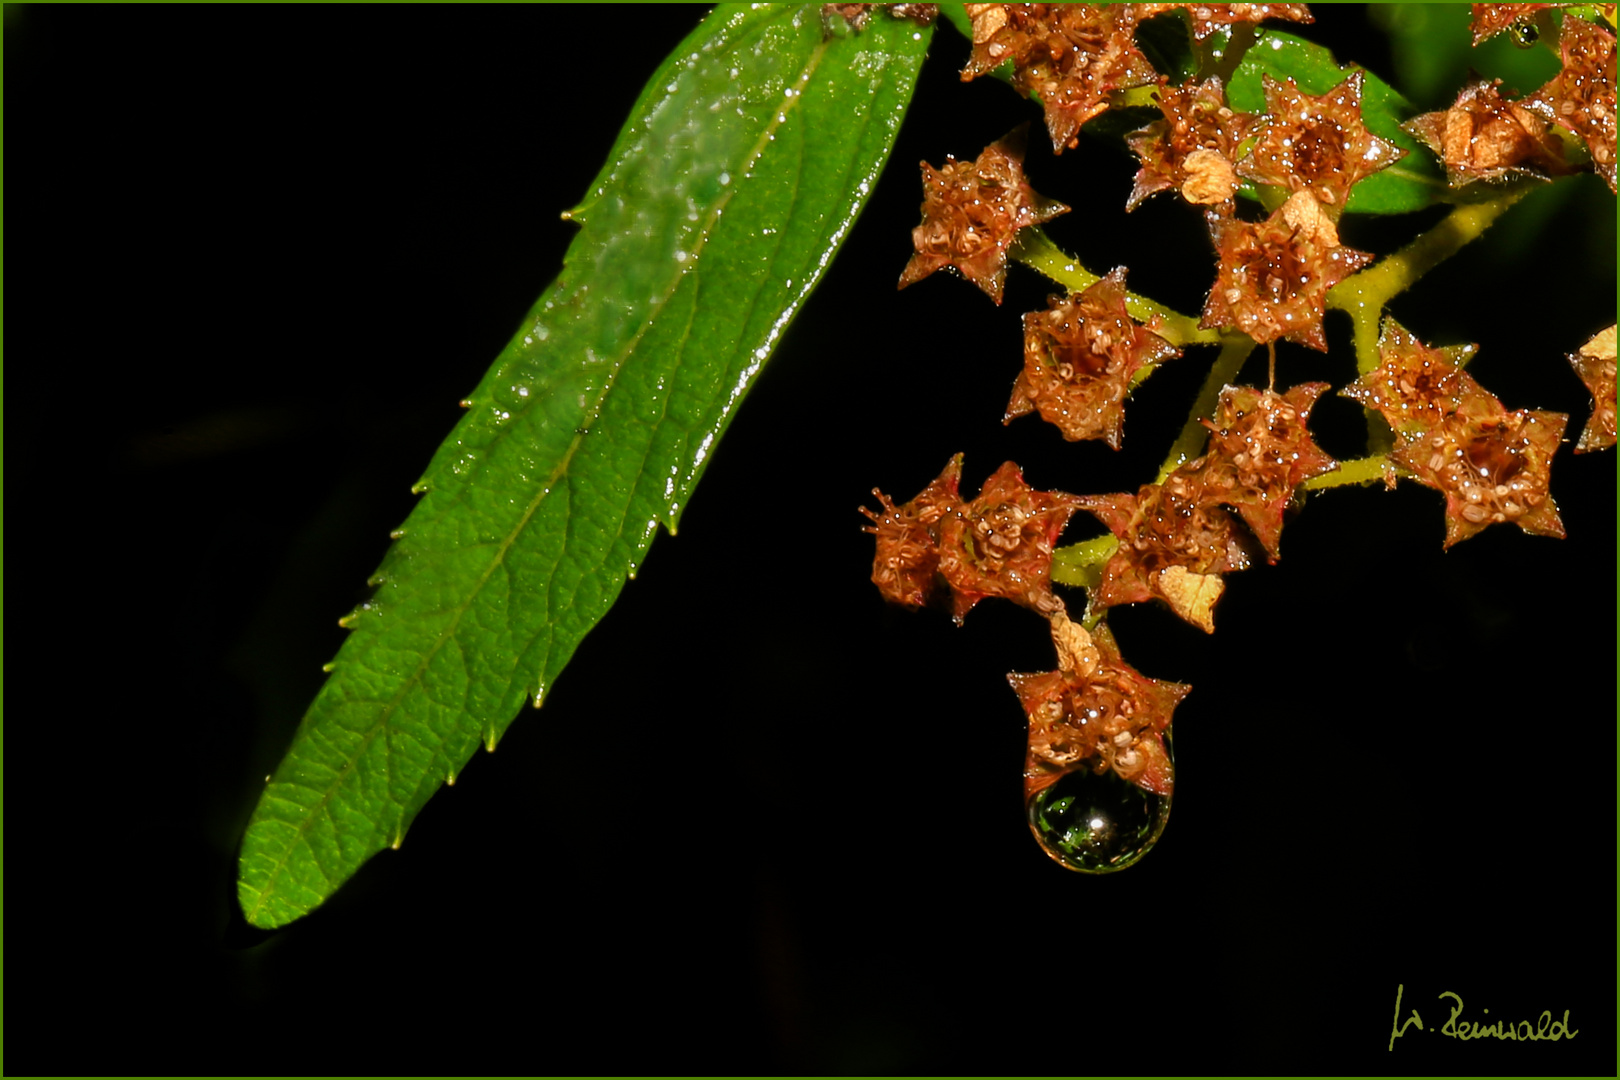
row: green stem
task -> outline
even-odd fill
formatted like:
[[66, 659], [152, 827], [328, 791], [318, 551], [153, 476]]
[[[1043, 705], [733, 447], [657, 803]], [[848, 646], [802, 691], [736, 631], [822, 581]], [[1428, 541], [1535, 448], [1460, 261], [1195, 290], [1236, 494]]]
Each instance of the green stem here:
[[1053, 582], [1063, 585], [1093, 589], [1100, 585], [1103, 567], [1118, 548], [1119, 539], [1110, 533], [1098, 537], [1054, 550], [1051, 573]]
[[[1038, 226], [1022, 229], [1009, 252], [1012, 258], [1042, 273], [1064, 286], [1072, 293], [1079, 292], [1099, 281], [1100, 276], [1091, 272], [1077, 259], [1059, 249]], [[1133, 293], [1127, 292], [1126, 309], [1133, 318], [1145, 323], [1157, 318], [1161, 322], [1153, 327], [1154, 332], [1177, 347], [1195, 344], [1214, 344], [1222, 341], [1218, 331], [1199, 328], [1197, 319]]]
[[1404, 248], [1336, 285], [1327, 294], [1328, 307], [1346, 311], [1352, 317], [1358, 373], [1365, 375], [1378, 366], [1379, 360], [1377, 344], [1382, 313], [1389, 301], [1415, 283], [1419, 278], [1478, 237], [1531, 189], [1525, 186], [1489, 202], [1458, 206], [1446, 217]]
[[[1492, 201], [1456, 207], [1445, 219], [1401, 250], [1339, 284], [1328, 293], [1328, 305], [1347, 312], [1353, 320], [1358, 369], [1363, 375], [1378, 365], [1377, 337], [1380, 318], [1385, 305], [1435, 266], [1481, 235], [1498, 217], [1524, 196], [1525, 188]], [[1231, 382], [1257, 344], [1248, 336], [1199, 328], [1194, 318], [1130, 293], [1125, 304], [1131, 316], [1145, 322], [1160, 319], [1156, 332], [1176, 345], [1219, 343], [1222, 347], [1203, 384], [1187, 420], [1160, 469], [1157, 482], [1162, 483], [1172, 471], [1201, 453], [1208, 433], [1199, 420], [1213, 414], [1223, 387]], [[1039, 227], [1022, 230], [1009, 255], [1077, 293], [1101, 279], [1054, 244]], [[1094, 590], [1100, 582], [1103, 567], [1118, 548], [1118, 538], [1106, 535], [1054, 550], [1051, 577], [1055, 583]], [[1376, 454], [1340, 464], [1338, 470], [1303, 483], [1304, 490], [1315, 490], [1387, 479], [1388, 457]]]
[[1089, 271], [1075, 258], [1070, 256], [1055, 245], [1039, 226], [1031, 226], [1020, 231], [1009, 253], [1012, 258], [1042, 273], [1068, 288], [1071, 293], [1082, 291], [1100, 280], [1100, 276]]
[[1222, 348], [1206, 377], [1195, 402], [1182, 429], [1160, 469], [1156, 482], [1161, 484], [1173, 470], [1202, 453], [1208, 432], [1199, 420], [1213, 416], [1221, 389], [1233, 380], [1256, 344], [1250, 337], [1240, 334], [1231, 334], [1222, 339]]
[[1199, 63], [1198, 78], [1201, 83], [1212, 75], [1219, 76], [1224, 84], [1229, 85], [1236, 70], [1245, 54], [1259, 39], [1254, 25], [1240, 22], [1233, 25], [1227, 34], [1218, 34], [1202, 43], [1194, 42], [1194, 51]]
[[[1233, 378], [1257, 343], [1244, 335], [1230, 335], [1220, 340], [1223, 347], [1209, 373], [1191, 412], [1155, 482], [1162, 483], [1172, 470], [1201, 452], [1207, 432], [1198, 419], [1212, 414], [1221, 388]], [[1053, 552], [1052, 579], [1057, 584], [1094, 589], [1100, 584], [1103, 567], [1118, 548], [1118, 538], [1110, 534], [1057, 549]], [[1096, 615], [1088, 609], [1087, 622], [1095, 622]]]
[[1362, 484], [1386, 479], [1388, 475], [1389, 459], [1383, 455], [1374, 455], [1350, 461], [1341, 461], [1337, 470], [1306, 481], [1299, 487], [1305, 490], [1317, 490], [1352, 484]]

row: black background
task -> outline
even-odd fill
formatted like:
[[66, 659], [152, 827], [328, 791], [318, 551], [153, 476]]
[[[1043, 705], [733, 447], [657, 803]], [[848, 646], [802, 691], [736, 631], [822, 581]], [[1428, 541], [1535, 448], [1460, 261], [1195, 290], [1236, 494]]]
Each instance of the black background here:
[[[967, 494], [1008, 458], [1038, 487], [1104, 493], [1146, 483], [1191, 401], [1208, 351], [1170, 363], [1135, 399], [1122, 452], [1067, 443], [1039, 421], [998, 422], [1019, 361], [1018, 319], [1049, 287], [1015, 268], [1001, 309], [945, 274], [895, 295], [920, 197], [915, 162], [969, 156], [1035, 111], [993, 80], [959, 83], [966, 43], [941, 27], [889, 174], [714, 456], [675, 538], [664, 537], [547, 699], [422, 812], [401, 851], [381, 854], [318, 913], [274, 935], [249, 930], [234, 909], [235, 848], [254, 801], [342, 638], [334, 620], [357, 601], [456, 407], [558, 268], [574, 229], [557, 216], [585, 191], [645, 77], [699, 17], [698, 8], [7, 8], [5, 41], [13, 604], [11, 741], [10, 1072], [1238, 1072], [1614, 1072], [1614, 455], [1560, 455], [1552, 477], [1569, 540], [1494, 528], [1444, 554], [1440, 496], [1415, 486], [1330, 491], [1286, 529], [1282, 563], [1232, 577], [1211, 637], [1145, 605], [1110, 620], [1137, 669], [1196, 687], [1177, 715], [1178, 807], [1159, 847], [1139, 868], [1101, 880], [1063, 872], [1031, 842], [1020, 805], [1023, 722], [1003, 675], [1050, 665], [1040, 621], [1011, 605], [983, 604], [963, 627], [880, 603], [857, 508], [875, 485], [904, 500], [964, 450]], [[1561, 356], [1613, 318], [1613, 200], [1593, 177], [1579, 177], [1524, 250], [1492, 237], [1435, 272], [1394, 311], [1426, 340], [1482, 342], [1473, 372], [1510, 405], [1588, 414], [1589, 399]], [[1200, 307], [1213, 259], [1195, 218], [1164, 196], [1123, 217], [1133, 165], [1100, 141], [1055, 159], [1037, 138], [1028, 163], [1036, 188], [1077, 208], [1049, 231], [1098, 270], [1128, 264], [1133, 287], [1191, 311]], [[1454, 991], [1477, 1021], [1571, 1014], [1572, 1042], [1464, 1043], [1416, 1029], [1387, 1051], [1397, 985], [1433, 1030]], [[1321, 6], [1308, 33], [1379, 70], [1385, 54], [1355, 7]], [[1330, 355], [1283, 347], [1279, 381], [1349, 381], [1348, 324], [1329, 317]], [[1312, 422], [1328, 452], [1355, 457], [1359, 411], [1334, 397]], [[1349, 222], [1346, 242], [1386, 253], [1415, 226]]]

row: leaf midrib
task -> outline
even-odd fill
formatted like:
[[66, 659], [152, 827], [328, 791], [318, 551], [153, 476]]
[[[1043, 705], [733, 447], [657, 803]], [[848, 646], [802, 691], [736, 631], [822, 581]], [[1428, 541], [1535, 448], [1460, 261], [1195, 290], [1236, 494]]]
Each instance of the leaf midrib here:
[[[461, 622], [530, 520], [566, 472], [585, 437], [577, 432], [564, 453], [515, 526], [503, 538], [487, 566], [463, 602], [455, 607], [453, 618], [377, 716], [326, 789], [295, 825], [295, 835], [286, 842], [283, 854], [267, 874], [255, 904], [245, 915], [250, 923], [264, 907], [299, 843], [304, 843], [316, 817], [321, 816], [357, 766], [363, 754], [389, 726], [393, 714], [407, 695], [421, 683], [422, 675], [438, 652], [453, 638]], [[694, 246], [692, 268], [676, 274], [664, 294], [648, 309], [654, 318], [668, 304], [686, 274], [698, 271], [703, 250], [720, 214], [741, 188], [775, 133], [803, 101], [803, 88], [819, 65], [831, 40], [826, 38], [817, 44], [794, 81], [799, 92], [775, 106], [747, 159], [738, 185], [715, 202]], [[588, 412], [591, 417], [598, 415], [606, 398], [616, 384], [623, 363], [634, 351], [655, 320], [649, 317], [617, 355]], [[396, 849], [404, 837], [401, 829], [391, 842]]]

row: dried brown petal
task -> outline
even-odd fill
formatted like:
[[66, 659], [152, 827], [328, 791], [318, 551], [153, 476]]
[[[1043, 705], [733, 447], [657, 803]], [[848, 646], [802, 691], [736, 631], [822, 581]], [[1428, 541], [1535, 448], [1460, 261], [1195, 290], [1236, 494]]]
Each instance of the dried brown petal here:
[[1079, 507], [1099, 518], [1121, 542], [1104, 568], [1102, 580], [1091, 596], [1092, 607], [1099, 609], [1157, 598], [1165, 601], [1180, 617], [1213, 633], [1210, 608], [1222, 587], [1217, 574], [1246, 568], [1249, 562], [1231, 517], [1209, 500], [1196, 478], [1177, 469], [1160, 485], [1144, 485], [1136, 496], [1122, 493], [1079, 498]]
[[1336, 87], [1319, 97], [1301, 93], [1291, 77], [1279, 83], [1266, 74], [1263, 78], [1268, 112], [1261, 118], [1258, 139], [1250, 154], [1237, 163], [1238, 174], [1259, 183], [1286, 187], [1291, 192], [1308, 191], [1335, 216], [1341, 212], [1352, 186], [1403, 157], [1406, 151], [1370, 133], [1361, 119], [1362, 72], [1355, 71]]
[[1029, 730], [1025, 774], [1025, 794], [1028, 798], [1070, 772], [1087, 767], [1100, 774], [1110, 769], [1144, 789], [1168, 796], [1173, 790], [1173, 772], [1161, 738], [1172, 723], [1174, 709], [1192, 688], [1147, 678], [1123, 661], [1106, 623], [1099, 623], [1092, 634], [1060, 615], [1053, 617], [1053, 635], [1083, 636], [1095, 661], [1089, 672], [1065, 668], [1043, 674], [1011, 674], [1007, 677], [1028, 716]]
[[1235, 328], [1262, 344], [1285, 338], [1325, 352], [1327, 345], [1322, 325], [1328, 289], [1373, 260], [1369, 254], [1339, 245], [1330, 220], [1314, 210], [1309, 192], [1299, 192], [1261, 224], [1251, 224], [1229, 216], [1212, 219], [1219, 259], [1216, 283], [1207, 300], [1200, 325], [1204, 328]]
[[821, 16], [824, 38], [832, 36], [837, 20], [841, 19], [850, 30], [859, 31], [863, 30], [870, 17], [870, 11], [874, 5], [866, 3], [852, 3], [838, 4], [828, 3], [821, 5]]
[[1539, 112], [1547, 119], [1584, 139], [1590, 152], [1595, 170], [1614, 192], [1616, 188], [1616, 62], [1615, 33], [1598, 24], [1566, 15], [1560, 32], [1559, 45], [1563, 63], [1562, 72], [1524, 103]]
[[1548, 131], [1548, 122], [1520, 102], [1504, 100], [1497, 89], [1501, 81], [1476, 78], [1463, 88], [1451, 109], [1422, 115], [1405, 123], [1402, 127], [1430, 147], [1446, 167], [1449, 187], [1459, 188], [1478, 181], [1520, 177], [1544, 178], [1568, 172], [1561, 143]]
[[1548, 486], [1550, 465], [1568, 421], [1566, 414], [1523, 410], [1506, 412], [1477, 397], [1422, 434], [1404, 438], [1392, 457], [1424, 485], [1439, 489], [1446, 497], [1446, 548], [1495, 523], [1512, 522], [1528, 533], [1561, 538], [1566, 535]]
[[898, 18], [908, 18], [917, 23], [925, 26], [931, 24], [938, 18], [938, 4], [921, 4], [901, 3], [885, 5], [891, 17]]
[[1184, 10], [1190, 18], [1194, 40], [1202, 41], [1218, 31], [1238, 23], [1256, 23], [1269, 18], [1274, 18], [1310, 24], [1315, 21], [1306, 4], [1236, 4], [1158, 3], [1134, 5], [1139, 21], [1174, 10]]
[[1058, 656], [1059, 670], [1077, 674], [1088, 678], [1095, 674], [1103, 658], [1091, 636], [1080, 623], [1072, 622], [1065, 613], [1060, 612], [1053, 615], [1051, 621], [1051, 630], [1054, 646]]
[[1155, 589], [1177, 615], [1208, 632], [1213, 632], [1213, 606], [1224, 592], [1224, 583], [1219, 575], [1195, 573], [1180, 566], [1171, 565], [1158, 572], [1155, 579]]
[[[838, 19], [842, 19], [848, 29], [858, 32], [864, 29], [870, 17], [874, 4], [824, 4], [820, 6], [824, 38], [833, 36]], [[921, 25], [930, 25], [938, 16], [938, 4], [881, 4], [892, 18], [909, 18]]]
[[1126, 141], [1142, 163], [1126, 206], [1132, 211], [1144, 198], [1161, 190], [1176, 189], [1191, 203], [1218, 204], [1231, 198], [1239, 185], [1233, 167], [1239, 147], [1258, 118], [1232, 110], [1227, 104], [1221, 78], [1213, 76], [1199, 84], [1190, 80], [1180, 88], [1159, 90], [1158, 103], [1165, 117], [1128, 137]]
[[1392, 318], [1386, 318], [1379, 340], [1380, 365], [1340, 391], [1366, 408], [1377, 411], [1395, 431], [1412, 435], [1430, 429], [1445, 415], [1456, 412], [1467, 398], [1490, 396], [1462, 367], [1479, 347], [1473, 344], [1436, 348], [1428, 347]]
[[1181, 354], [1178, 349], [1131, 318], [1126, 309], [1125, 268], [1119, 267], [1080, 293], [1068, 297], [1052, 296], [1047, 311], [1030, 312], [1023, 317], [1025, 366], [1015, 384], [1004, 422], [1034, 411], [1059, 428], [1066, 440], [1102, 439], [1117, 451], [1122, 437], [1124, 399], [1133, 378], [1140, 369]]
[[1197, 476], [1207, 498], [1236, 510], [1275, 563], [1284, 514], [1298, 486], [1308, 479], [1337, 469], [1339, 465], [1313, 442], [1306, 425], [1317, 398], [1330, 386], [1325, 382], [1299, 384], [1283, 394], [1251, 387], [1224, 387], [1213, 420], [1203, 422], [1212, 433], [1208, 449], [1201, 459], [1184, 467], [1186, 472]]
[[[976, 46], [989, 42], [1007, 23], [1007, 5], [998, 3], [984, 3], [980, 4], [964, 4], [964, 10], [971, 20], [971, 43]], [[1010, 57], [994, 62], [996, 67]], [[984, 64], [991, 58], [987, 57], [977, 63]], [[970, 64], [976, 62], [970, 59]]]
[[899, 288], [905, 288], [944, 267], [951, 267], [986, 292], [998, 305], [1002, 300], [1008, 252], [1019, 229], [1040, 224], [1068, 211], [1069, 207], [1035, 193], [1025, 178], [1022, 166], [1026, 129], [1021, 127], [985, 149], [974, 162], [959, 162], [950, 157], [940, 170], [921, 162], [925, 192], [922, 223], [911, 232], [915, 251], [900, 277]]
[[1298, 191], [1291, 196], [1278, 208], [1283, 222], [1295, 231], [1295, 236], [1327, 247], [1338, 247], [1340, 243], [1333, 217], [1328, 215], [1317, 200], [1308, 191]]
[[872, 579], [886, 600], [914, 609], [922, 607], [932, 599], [941, 583], [937, 578], [939, 526], [944, 518], [960, 511], [962, 504], [958, 494], [963, 455], [954, 456], [939, 477], [930, 482], [915, 498], [897, 508], [881, 490], [873, 489], [882, 509], [876, 512], [864, 507], [858, 509], [875, 523], [863, 529], [877, 537]]
[[1010, 60], [1014, 65], [1013, 84], [1020, 92], [1039, 96], [1055, 152], [1077, 145], [1079, 127], [1108, 108], [1109, 95], [1115, 91], [1158, 82], [1160, 77], [1134, 43], [1135, 18], [1130, 4], [1007, 4], [966, 6], [973, 23], [973, 52], [961, 76], [964, 82], [990, 72]]
[[1052, 553], [1056, 540], [1079, 505], [1077, 498], [1064, 492], [1037, 491], [1028, 486], [1015, 463], [1007, 462], [988, 479], [977, 498], [940, 522], [938, 572], [951, 589], [953, 612], [958, 624], [983, 597], [1001, 597], [1049, 615], [1064, 608], [1061, 600], [1052, 593], [1050, 582]]
[[1594, 398], [1594, 411], [1587, 423], [1574, 452], [1579, 453], [1610, 448], [1616, 444], [1616, 327], [1612, 325], [1593, 337], [1576, 353], [1568, 354], [1568, 359]]

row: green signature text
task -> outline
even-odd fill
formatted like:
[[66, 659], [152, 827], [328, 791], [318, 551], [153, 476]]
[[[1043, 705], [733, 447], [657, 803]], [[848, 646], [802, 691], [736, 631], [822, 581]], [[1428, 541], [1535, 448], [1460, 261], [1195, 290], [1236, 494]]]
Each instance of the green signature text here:
[[[1569, 1010], [1565, 1010], [1562, 1020], [1553, 1020], [1550, 1010], [1543, 1011], [1535, 1024], [1528, 1020], [1508, 1022], [1499, 1019], [1483, 1024], [1462, 1019], [1464, 1003], [1458, 994], [1447, 990], [1438, 995], [1440, 999], [1451, 999], [1450, 1014], [1445, 1023], [1438, 1028], [1427, 1029], [1415, 1007], [1403, 1023], [1401, 1016], [1401, 1001], [1404, 988], [1402, 983], [1397, 989], [1394, 1017], [1388, 1049], [1392, 1051], [1396, 1041], [1407, 1033], [1408, 1028], [1415, 1027], [1420, 1030], [1432, 1030], [1462, 1041], [1486, 1038], [1517, 1041], [1556, 1041], [1577, 1036], [1578, 1031], [1569, 1027]], [[1489, 1008], [1482, 1012], [1488, 1016]]]

